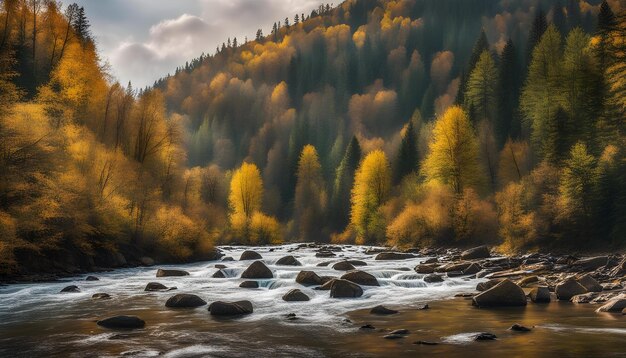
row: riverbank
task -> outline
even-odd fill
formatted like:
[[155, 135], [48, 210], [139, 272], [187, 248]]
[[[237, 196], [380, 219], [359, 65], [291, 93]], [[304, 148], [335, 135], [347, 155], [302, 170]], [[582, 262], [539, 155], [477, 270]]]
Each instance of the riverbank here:
[[[578, 259], [566, 256], [532, 255], [517, 257], [495, 257], [484, 248], [463, 252], [459, 250], [422, 250], [409, 253], [388, 252], [383, 248], [295, 244], [275, 247], [219, 247], [224, 256], [220, 260], [179, 265], [127, 268], [88, 276], [82, 275], [49, 283], [23, 283], [0, 287], [0, 356], [64, 356], [155, 356], [276, 357], [296, 355], [306, 357], [342, 356], [371, 357], [394, 355], [401, 357], [430, 352], [444, 356], [460, 356], [469, 350], [491, 354], [506, 352], [554, 353], [560, 356], [569, 347], [586, 356], [608, 356], [622, 350], [621, 340], [626, 336], [626, 317], [619, 311], [607, 313], [595, 311], [623, 294], [624, 259], [618, 255]], [[251, 313], [225, 317], [206, 309], [216, 302], [250, 302]], [[145, 323], [138, 329], [105, 328], [96, 322], [119, 315], [136, 316]], [[501, 290], [503, 281], [510, 290], [490, 302], [515, 304], [519, 307], [497, 307], [472, 305], [472, 299]], [[572, 281], [589, 285], [590, 289], [577, 295], [574, 303], [565, 298], [562, 283]], [[165, 306], [180, 294], [196, 296], [198, 304], [187, 308]], [[539, 287], [547, 290], [550, 303], [541, 303], [524, 295]], [[377, 305], [398, 313], [384, 315], [369, 313]], [[478, 333], [495, 334], [495, 341], [474, 341]], [[530, 332], [514, 332], [507, 329], [517, 323], [530, 328]], [[162, 285], [161, 289], [145, 291], [151, 282]], [[379, 307], [377, 313], [393, 313]]]

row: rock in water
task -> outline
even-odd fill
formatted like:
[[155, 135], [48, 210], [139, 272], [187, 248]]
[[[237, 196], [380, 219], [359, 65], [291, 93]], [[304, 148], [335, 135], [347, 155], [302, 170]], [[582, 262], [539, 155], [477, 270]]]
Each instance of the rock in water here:
[[487, 246], [482, 246], [474, 248], [465, 251], [461, 254], [461, 258], [464, 260], [482, 259], [491, 257], [489, 249]]
[[529, 296], [530, 297], [532, 302], [537, 303], [549, 303], [551, 300], [551, 295], [549, 290], [548, 287], [542, 286], [538, 287], [535, 287], [530, 291]]
[[434, 273], [435, 269], [435, 267], [431, 264], [419, 264], [413, 269], [419, 274], [429, 274]]
[[573, 296], [581, 294], [587, 293], [587, 289], [583, 286], [577, 281], [573, 278], [570, 277], [564, 281], [556, 285], [555, 292], [559, 300], [564, 300], [569, 301]]
[[166, 302], [165, 306], [171, 308], [194, 308], [206, 305], [208, 303], [196, 295], [190, 294], [177, 294], [177, 295], [170, 297]]
[[433, 274], [435, 273], [427, 275], [422, 279], [427, 283], [436, 283], [443, 282], [444, 280], [442, 276], [437, 274]]
[[322, 284], [322, 280], [321, 279], [315, 272], [311, 271], [302, 271], [297, 275], [296, 280], [296, 282], [302, 285], [307, 286], [321, 285]]
[[136, 316], [128, 316], [122, 315], [120, 316], [116, 316], [97, 321], [98, 325], [106, 328], [115, 329], [132, 329], [143, 328], [145, 325], [145, 321]]
[[79, 288], [75, 285], [72, 285], [65, 287], [59, 292], [64, 293], [79, 293], [81, 292]]
[[214, 301], [208, 308], [211, 315], [218, 316], [233, 316], [249, 314], [253, 313], [253, 307], [251, 302], [249, 301], [225, 302], [221, 301]]
[[259, 288], [259, 285], [257, 281], [244, 281], [238, 286], [241, 288]]
[[371, 286], [380, 286], [376, 278], [372, 275], [368, 273], [362, 271], [356, 270], [357, 271], [352, 271], [345, 274], [341, 277], [341, 279], [350, 281], [360, 285]]
[[370, 310], [371, 315], [372, 314], [385, 315], [389, 315], [398, 313], [398, 311], [390, 309], [387, 308], [381, 305], [378, 305]]
[[273, 273], [263, 262], [259, 261], [255, 261], [242, 273], [241, 278], [250, 279], [262, 279], [273, 278]]
[[334, 264], [332, 268], [339, 271], [347, 271], [354, 270], [355, 268], [353, 265], [346, 261], [342, 261], [335, 264]]
[[497, 338], [498, 337], [494, 334], [490, 333], [479, 333], [474, 337], [474, 341], [481, 341], [496, 340]]
[[111, 296], [109, 294], [105, 293], [97, 293], [93, 295], [92, 294], [92, 299], [102, 300], [106, 300], [111, 299]]
[[99, 281], [99, 278], [95, 276], [87, 276], [86, 279], [86, 281]]
[[164, 285], [160, 283], [156, 282], [151, 282], [147, 284], [144, 291], [154, 291], [167, 290], [168, 288]]
[[517, 332], [530, 332], [531, 330], [531, 329], [522, 325], [518, 324], [513, 324], [509, 329], [509, 330]]
[[298, 289], [292, 289], [284, 295], [282, 297], [283, 300], [289, 302], [294, 302], [309, 301], [310, 299], [309, 297]]
[[156, 272], [156, 277], [175, 277], [188, 276], [189, 272], [183, 270], [167, 269], [158, 269], [157, 274]]
[[603, 292], [603, 287], [589, 274], [587, 274], [578, 279], [578, 281], [582, 286], [586, 288], [588, 292]]
[[301, 262], [297, 260], [294, 256], [287, 256], [280, 258], [276, 263], [276, 265], [291, 266], [302, 266]]
[[383, 252], [378, 254], [375, 258], [375, 260], [402, 260], [414, 258], [416, 257], [416, 255], [408, 253], [390, 252]]
[[354, 298], [361, 297], [363, 293], [362, 288], [358, 285], [350, 281], [342, 279], [337, 279], [332, 282], [330, 290], [330, 297], [335, 298]]
[[226, 276], [223, 270], [221, 268], [212, 275], [213, 278], [226, 278]]
[[482, 269], [481, 265], [480, 265], [477, 263], [472, 263], [471, 265], [461, 272], [463, 272], [463, 275], [473, 275], [481, 271]]
[[245, 250], [240, 257], [240, 261], [251, 260], [258, 260], [262, 259], [262, 256], [258, 253], [254, 251], [249, 250]]
[[594, 257], [582, 259], [577, 261], [573, 262], [571, 266], [578, 269], [586, 271], [592, 271], [604, 266], [608, 263], [608, 256], [597, 256], [599, 257]]
[[473, 305], [480, 307], [516, 306], [525, 306], [527, 303], [525, 294], [521, 287], [509, 280], [505, 279], [493, 287], [473, 297], [472, 301]]
[[477, 284], [476, 290], [479, 291], [485, 291], [493, 287], [499, 283], [503, 281], [503, 279], [501, 278], [495, 278], [497, 279], [492, 279], [488, 281]]
[[617, 313], [622, 312], [625, 308], [626, 310], [626, 295], [621, 295], [609, 301], [604, 305], [597, 309], [596, 312], [608, 312]]

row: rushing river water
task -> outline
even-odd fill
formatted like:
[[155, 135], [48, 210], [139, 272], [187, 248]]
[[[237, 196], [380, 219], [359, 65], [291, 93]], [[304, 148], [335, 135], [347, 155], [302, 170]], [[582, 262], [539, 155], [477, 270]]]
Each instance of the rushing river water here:
[[[620, 315], [594, 313], [596, 306], [555, 303], [544, 305], [529, 304], [526, 308], [485, 310], [471, 307], [470, 301], [454, 297], [456, 293], [473, 292], [480, 279], [446, 278], [445, 282], [428, 284], [411, 269], [428, 257], [396, 261], [375, 261], [374, 256], [365, 254], [365, 247], [347, 246], [333, 258], [316, 258], [314, 249], [296, 249], [296, 244], [272, 248], [251, 248], [261, 254], [265, 262], [274, 272], [274, 279], [259, 280], [259, 289], [240, 289], [241, 274], [253, 261], [225, 261], [227, 278], [212, 278], [217, 261], [175, 266], [189, 272], [191, 276], [155, 278], [157, 267], [125, 269], [98, 274], [100, 281], [85, 281], [86, 275], [54, 283], [20, 284], [0, 287], [0, 357], [113, 357], [117, 356], [218, 357], [408, 357], [438, 353], [444, 356], [464, 356], [481, 352], [490, 356], [513, 356], [531, 354], [538, 356], [626, 356], [626, 318]], [[301, 286], [294, 281], [300, 270], [313, 270], [319, 275], [341, 276], [343, 272], [317, 265], [322, 262], [335, 262], [345, 258], [365, 261], [368, 265], [357, 268], [376, 276], [381, 287], [363, 286], [364, 296], [354, 299], [332, 299], [328, 292]], [[240, 318], [220, 319], [209, 315], [206, 306], [195, 309], [167, 309], [164, 302], [175, 293], [194, 293], [208, 302], [251, 300], [255, 313]], [[145, 329], [130, 331], [114, 331], [97, 326], [95, 321], [112, 315], [138, 315], [147, 322]], [[281, 297], [292, 288], [299, 288], [312, 299], [307, 302], [284, 302]], [[372, 316], [368, 309], [379, 304], [400, 310], [399, 314], [388, 316]], [[159, 282], [179, 289], [167, 292], [143, 292], [147, 282]], [[500, 339], [490, 342], [475, 342], [470, 339], [475, 332], [494, 332]], [[386, 331], [401, 328], [411, 332], [406, 338], [395, 340], [382, 339]], [[294, 255], [304, 266], [276, 266], [275, 261], [288, 254]], [[515, 333], [506, 330], [513, 322], [535, 327], [531, 333]], [[237, 260], [245, 248], [224, 248], [223, 252]], [[72, 284], [79, 286], [81, 293], [58, 293], [62, 288]], [[104, 292], [112, 296], [111, 300], [93, 300], [91, 295]], [[414, 345], [417, 340], [440, 342], [435, 346]], [[376, 330], [358, 330], [363, 324], [372, 324]], [[288, 313], [297, 313], [298, 320], [287, 320]], [[417, 310], [427, 302], [431, 309]]]

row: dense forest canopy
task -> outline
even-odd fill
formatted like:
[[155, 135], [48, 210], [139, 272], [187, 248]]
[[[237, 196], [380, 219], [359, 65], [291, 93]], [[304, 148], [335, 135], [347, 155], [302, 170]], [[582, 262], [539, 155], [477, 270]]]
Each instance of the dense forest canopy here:
[[503, 250], [622, 246], [626, 235], [626, 171], [624, 133], [626, 114], [626, 6], [622, 1], [528, 0], [502, 1], [350, 0], [276, 22], [266, 37], [260, 29], [252, 41], [227, 40], [211, 54], [194, 59], [150, 87], [139, 91], [112, 78], [102, 63], [83, 8], [47, 0], [3, 0], [0, 15], [0, 273], [10, 274], [26, 270], [45, 270], [61, 259], [79, 268], [90, 264], [109, 266], [150, 256], [167, 261], [200, 259], [210, 254], [212, 245], [223, 242], [265, 244], [286, 241], [327, 241], [406, 246], [496, 244]]

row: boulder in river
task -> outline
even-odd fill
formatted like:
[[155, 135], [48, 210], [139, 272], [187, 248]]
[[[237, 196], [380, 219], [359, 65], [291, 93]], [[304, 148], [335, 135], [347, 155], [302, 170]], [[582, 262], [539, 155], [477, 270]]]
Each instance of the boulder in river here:
[[461, 258], [464, 260], [470, 260], [487, 258], [491, 257], [489, 249], [487, 246], [478, 246], [480, 247], [473, 248], [465, 251], [461, 254]]
[[319, 258], [324, 258], [335, 257], [336, 255], [336, 254], [328, 250], [321, 250], [317, 252], [315, 256]]
[[99, 278], [95, 276], [87, 276], [85, 280], [88, 281], [99, 281]]
[[427, 275], [422, 279], [427, 283], [436, 283], [443, 282], [444, 280], [444, 279], [441, 275], [432, 273], [434, 274], [431, 274]]
[[621, 295], [617, 297], [612, 299], [602, 306], [595, 311], [597, 312], [604, 312], [619, 313], [626, 309], [626, 297], [625, 295]]
[[167, 290], [168, 288], [164, 285], [160, 283], [156, 282], [151, 282], [147, 284], [144, 291], [154, 291]]
[[575, 295], [569, 300], [573, 303], [580, 304], [584, 304], [589, 303], [593, 300], [598, 296], [598, 294], [593, 292], [588, 292], [590, 293]]
[[548, 287], [543, 286], [539, 286], [534, 288], [530, 291], [529, 296], [532, 302], [537, 303], [549, 303], [551, 300], [551, 295]]
[[230, 302], [216, 301], [210, 304], [208, 308], [211, 315], [218, 316], [235, 316], [249, 314], [253, 313], [253, 304], [249, 301], [245, 300], [245, 301]]
[[79, 288], [75, 285], [71, 285], [63, 288], [60, 292], [63, 293], [79, 293], [81, 292]]
[[337, 279], [335, 278], [334, 278], [329, 281], [324, 283], [320, 286], [315, 288], [317, 290], [330, 290], [333, 282]]
[[610, 271], [609, 275], [614, 278], [626, 275], [626, 258], [624, 258], [619, 264]]
[[289, 302], [294, 302], [309, 301], [310, 299], [307, 295], [298, 289], [292, 289], [284, 295], [282, 297], [283, 300]]
[[484, 333], [480, 333], [474, 336], [474, 341], [485, 341], [496, 340], [497, 338], [498, 337], [494, 334], [485, 332]]
[[115, 329], [132, 329], [143, 328], [145, 325], [145, 321], [136, 316], [128, 316], [122, 315], [120, 316], [116, 316], [97, 321], [98, 325], [106, 328]]
[[189, 272], [183, 270], [169, 269], [158, 269], [156, 275], [156, 277], [177, 277], [186, 276], [190, 275]]
[[378, 305], [371, 309], [370, 312], [371, 314], [384, 315], [389, 315], [398, 313], [398, 311], [396, 310], [389, 309], [385, 307], [382, 305]]
[[153, 266], [155, 263], [154, 259], [153, 259], [149, 257], [143, 256], [145, 257], [141, 257], [140, 260], [141, 264], [145, 266]]
[[345, 262], [347, 262], [354, 266], [367, 266], [367, 263], [363, 261], [359, 260], [348, 260]]
[[606, 265], [608, 261], [608, 256], [598, 256], [597, 257], [593, 257], [577, 260], [570, 265], [574, 268], [585, 271], [592, 271], [597, 269]]
[[217, 270], [212, 276], [214, 278], [226, 278], [226, 275], [222, 269]]
[[420, 264], [416, 266], [414, 270], [419, 274], [429, 274], [434, 273], [435, 269], [434, 265], [430, 264]]
[[355, 268], [353, 265], [346, 261], [341, 261], [337, 263], [336, 263], [331, 267], [334, 269], [340, 271], [347, 271], [354, 270]]
[[234, 261], [234, 258], [229, 256], [225, 256], [227, 257], [223, 257], [221, 261], [223, 262], [227, 262]]
[[244, 281], [238, 286], [241, 288], [259, 288], [259, 285], [257, 281]]
[[247, 250], [243, 252], [240, 257], [240, 261], [251, 260], [258, 260], [262, 259], [262, 256], [258, 253], [254, 251], [250, 250]]
[[589, 274], [585, 274], [585, 275], [579, 278], [578, 281], [582, 286], [586, 288], [588, 292], [599, 292], [603, 291], [603, 287]]
[[343, 280], [347, 280], [355, 283], [360, 285], [371, 286], [380, 286], [377, 279], [372, 275], [363, 271], [355, 270], [347, 273], [340, 277]]
[[276, 262], [276, 265], [289, 266], [302, 266], [301, 262], [298, 260], [293, 256], [289, 255], [281, 258]]
[[101, 300], [106, 300], [111, 299], [111, 296], [109, 294], [105, 293], [97, 293], [93, 295], [92, 294], [92, 299]]
[[471, 265], [462, 271], [463, 275], [473, 275], [481, 271], [482, 269], [481, 265], [477, 263], [472, 263]]
[[556, 285], [555, 292], [559, 300], [569, 301], [573, 296], [581, 294], [587, 293], [587, 289], [583, 286], [576, 280], [572, 276], [564, 281]]
[[335, 298], [354, 298], [361, 297], [363, 293], [362, 288], [358, 285], [350, 281], [341, 279], [337, 279], [332, 281], [330, 291], [330, 297]]
[[198, 296], [193, 294], [178, 294], [169, 298], [166, 302], [165, 306], [171, 308], [194, 308], [206, 305], [208, 303], [202, 299]]
[[522, 287], [526, 287], [532, 284], [534, 284], [538, 282], [539, 281], [538, 277], [533, 275], [534, 276], [527, 276], [521, 279], [517, 282], [518, 285]]
[[417, 257], [416, 255], [410, 253], [388, 252], [380, 252], [375, 258], [375, 260], [402, 260], [411, 259]]
[[472, 298], [472, 304], [479, 307], [489, 307], [512, 306], [525, 306], [527, 303], [525, 294], [521, 287], [509, 280], [505, 279], [493, 287], [477, 295]]
[[255, 261], [242, 273], [241, 278], [250, 279], [262, 279], [273, 278], [273, 274], [271, 270], [261, 261]]
[[531, 330], [532, 329], [519, 324], [514, 324], [508, 329], [515, 332], [530, 332]]
[[321, 285], [322, 284], [321, 279], [315, 272], [311, 271], [302, 271], [297, 275], [296, 280], [296, 282], [302, 285], [307, 286]]

